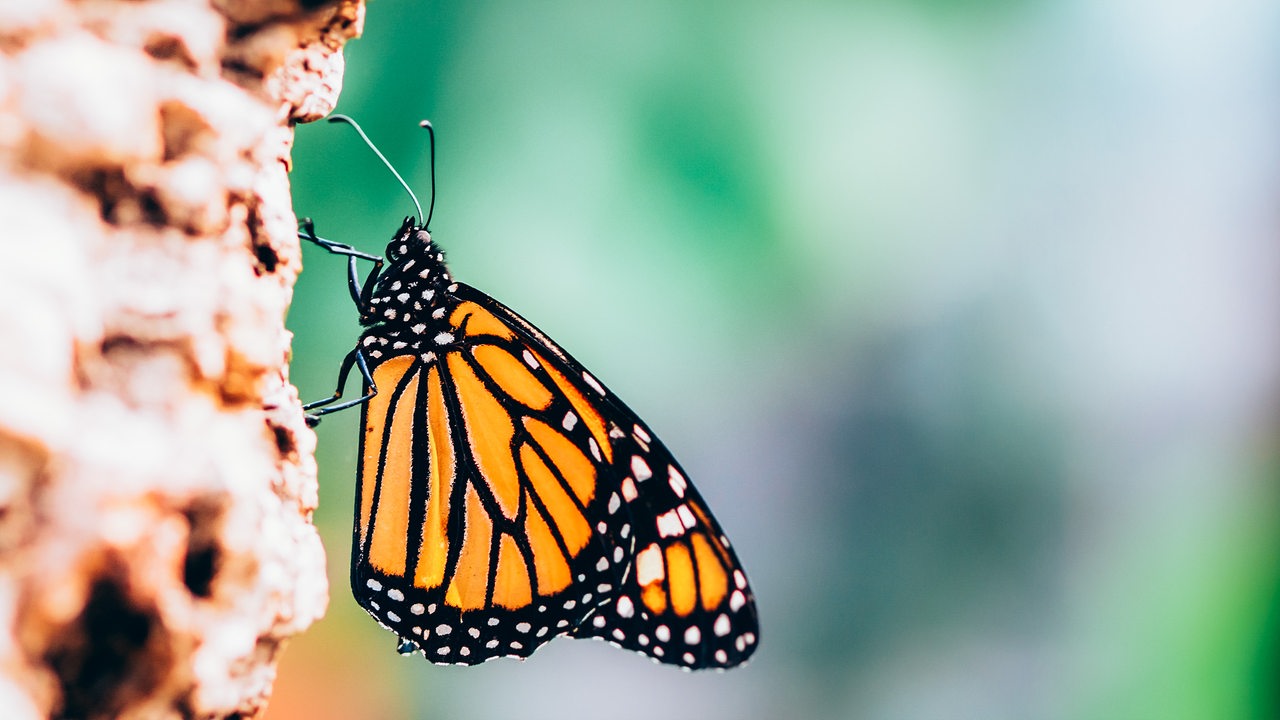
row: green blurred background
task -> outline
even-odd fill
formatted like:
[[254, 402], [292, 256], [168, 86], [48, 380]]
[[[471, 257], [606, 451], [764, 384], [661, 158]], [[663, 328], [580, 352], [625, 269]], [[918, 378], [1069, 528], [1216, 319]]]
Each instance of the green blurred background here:
[[[358, 412], [329, 417], [319, 428], [321, 507], [316, 516], [330, 554], [331, 612], [286, 652], [269, 718], [548, 718], [1223, 719], [1276, 717], [1280, 658], [1280, 242], [1280, 4], [1118, 0], [636, 3], [372, 1], [364, 38], [349, 45], [341, 111], [354, 115], [421, 195], [428, 193], [424, 116], [438, 128], [438, 197], [432, 229], [459, 278], [498, 297], [552, 334], [645, 417], [683, 463], [733, 539], [758, 591], [763, 645], [749, 666], [723, 674], [686, 674], [595, 642], [557, 640], [531, 658], [460, 670], [394, 654], [395, 640], [357, 609], [346, 586]], [[293, 177], [296, 213], [314, 217], [322, 234], [379, 253], [412, 205], [349, 128], [318, 123], [298, 129]], [[337, 364], [359, 333], [338, 260], [308, 248], [288, 326], [296, 333], [292, 374], [305, 400], [330, 393]]]

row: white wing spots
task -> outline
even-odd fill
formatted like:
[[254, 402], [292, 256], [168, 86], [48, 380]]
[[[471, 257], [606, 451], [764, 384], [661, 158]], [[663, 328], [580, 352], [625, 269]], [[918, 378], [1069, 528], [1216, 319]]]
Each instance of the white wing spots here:
[[437, 604], [433, 603], [428, 606], [427, 610], [428, 614], [434, 614], [437, 608]]
[[485, 643], [485, 647], [488, 649], [493, 649], [497, 647], [500, 641], [496, 639], [492, 639]]
[[608, 528], [607, 524], [604, 521], [600, 521], [597, 525], [597, 530], [599, 533], [604, 534], [607, 532]]
[[446, 332], [442, 332], [435, 335], [434, 342], [439, 345], [445, 345], [453, 342], [455, 338], [451, 333]]
[[401, 293], [395, 297], [400, 303], [407, 303], [410, 298], [409, 293]]
[[602, 458], [599, 447], [594, 437], [589, 437], [588, 441], [589, 443], [589, 448], [593, 457], [595, 458], [597, 462], [601, 462]]
[[750, 632], [746, 632], [742, 636], [745, 642], [745, 644], [750, 645], [755, 643], [756, 637], [754, 633]]
[[720, 535], [720, 539], [722, 543], [726, 548], [730, 547], [730, 543], [728, 537], [724, 534]]
[[695, 663], [696, 659], [694, 655], [689, 652], [683, 654], [682, 658], [686, 664], [691, 665]]
[[[430, 268], [429, 266], [420, 271], [418, 276], [423, 279], [429, 278], [430, 272]], [[429, 293], [433, 291], [428, 291]]]
[[363, 346], [367, 347], [372, 345], [376, 342], [376, 338], [372, 336], [368, 336], [363, 339], [362, 344]]
[[596, 569], [601, 572], [605, 571], [609, 567], [609, 562], [607, 558], [602, 557], [596, 565]]
[[596, 615], [592, 621], [593, 626], [597, 628], [602, 628], [606, 625], [606, 621], [603, 615]]
[[522, 351], [522, 356], [526, 364], [534, 369], [538, 368], [538, 362], [527, 348]]
[[451, 652], [451, 648], [447, 646], [443, 646], [437, 649], [437, 654], [443, 656], [447, 655]]
[[620, 507], [621, 500], [617, 493], [611, 493], [610, 497], [608, 501], [607, 510], [609, 514], [615, 514]]
[[399, 350], [407, 347], [407, 343], [403, 341], [395, 341], [392, 345], [392, 349]]
[[406, 254], [408, 250], [407, 245], [401, 244], [398, 248], [397, 254], [402, 255]]
[[432, 312], [432, 318], [439, 320], [443, 318], [445, 314], [447, 308], [442, 307], [437, 309]]
[[540, 638], [545, 636], [548, 632], [550, 628], [543, 626], [537, 631], [536, 636]]
[[663, 579], [665, 572], [662, 552], [657, 544], [653, 543], [637, 554], [636, 559], [636, 582], [643, 587]]
[[528, 633], [532, 628], [531, 624], [527, 622], [521, 622], [516, 625], [516, 630], [521, 633]]
[[670, 628], [664, 624], [657, 627], [654, 632], [656, 638], [661, 642], [665, 643], [670, 641], [671, 637]]
[[607, 583], [602, 583], [597, 586], [597, 592], [604, 594], [610, 592], [613, 586]]
[[647, 635], [643, 634], [639, 634], [637, 638], [638, 643], [642, 646], [648, 646], [650, 641]]
[[417, 334], [421, 334], [426, 328], [425, 324], [419, 323], [414, 325], [410, 328], [413, 333]]
[[625, 640], [625, 633], [620, 629], [615, 628], [612, 632], [612, 636], [619, 641]]
[[721, 613], [717, 618], [713, 626], [713, 631], [717, 637], [724, 637], [730, 632], [731, 628], [730, 620], [726, 614]]
[[567, 431], [571, 431], [577, 422], [576, 416], [571, 412], [567, 412], [562, 422], [562, 426]]
[[387, 595], [392, 601], [401, 602], [404, 600], [404, 595], [399, 589], [393, 588], [388, 590]]
[[697, 645], [701, 640], [701, 632], [697, 626], [691, 626], [684, 632], [684, 640], [687, 645]]
[[401, 289], [402, 285], [400, 281], [394, 281], [390, 287], [390, 291], [397, 291]]
[[388, 611], [387, 614], [387, 618], [394, 622], [398, 623], [401, 622], [401, 619], [396, 613]]
[[739, 590], [735, 590], [730, 597], [729, 605], [731, 610], [736, 612], [742, 608], [745, 604], [745, 595]]
[[633, 427], [633, 432], [636, 437], [646, 442], [650, 442], [652, 439], [651, 437], [644, 427], [636, 423]]
[[370, 600], [370, 605], [373, 609], [377, 610], [381, 610], [381, 606], [378, 602]]
[[452, 293], [457, 291], [458, 287], [459, 286], [455, 283], [448, 285], [448, 291]]
[[434, 289], [429, 289], [424, 292], [423, 296], [425, 300], [431, 301], [434, 296]]
[[668, 470], [669, 482], [670, 486], [677, 496], [683, 498], [688, 485], [686, 478], [678, 471], [674, 465], [669, 465]]
[[629, 597], [624, 595], [618, 599], [616, 606], [617, 613], [620, 617], [627, 618], [633, 617], [635, 609], [633, 601]]
[[509, 648], [517, 650], [523, 649], [523, 644], [517, 641], [513, 641], [509, 643]]
[[672, 510], [658, 516], [656, 520], [657, 529], [661, 537], [678, 537], [684, 534], [684, 526], [676, 510]]
[[382, 590], [382, 584], [378, 581], [374, 579], [370, 579], [366, 581], [366, 586], [371, 590], [377, 592]]
[[593, 595], [592, 593], [588, 592], [582, 597], [582, 601], [584, 605], [588, 603], [592, 599]]
[[481, 633], [479, 628], [472, 627], [468, 629], [468, 633], [472, 638], [477, 639], [479, 638]]
[[633, 455], [631, 462], [631, 469], [637, 481], [644, 481], [652, 477], [652, 472], [646, 461], [638, 455]]
[[556, 625], [558, 628], [562, 628], [566, 627], [570, 624], [567, 620], [562, 619], [557, 621]]
[[624, 539], [628, 538], [630, 534], [630, 527], [629, 523], [623, 525], [620, 531], [620, 537]]
[[745, 576], [739, 568], [734, 571], [734, 578], [736, 587], [740, 589], [745, 589], [747, 584]]
[[435, 629], [436, 634], [439, 636], [447, 635], [452, 632], [452, 626], [445, 624], [439, 624]]
[[619, 546], [615, 547], [613, 556], [615, 563], [620, 563], [624, 555], [623, 547]]
[[686, 504], [682, 504], [675, 509], [685, 529], [692, 529], [696, 524], [696, 519]]
[[410, 606], [410, 612], [415, 615], [421, 615], [425, 613], [425, 609], [422, 603], [416, 603]]
[[488, 625], [492, 627], [497, 626], [500, 622], [498, 618], [495, 617], [488, 620]]
[[622, 484], [622, 489], [623, 497], [629, 502], [634, 501], [638, 496], [638, 492], [633, 479], [628, 476], [623, 479]]
[[616, 439], [622, 438], [624, 435], [623, 431], [617, 426], [611, 422], [608, 432], [608, 436], [611, 438]]
[[723, 664], [727, 663], [728, 658], [725, 649], [718, 649], [715, 653], [715, 658], [718, 663]]
[[393, 308], [387, 308], [384, 312], [384, 317], [390, 320], [395, 320], [397, 316], [396, 310]]
[[470, 655], [470, 648], [465, 646], [460, 648], [459, 655], [466, 657]]
[[568, 610], [572, 610], [576, 606], [577, 602], [571, 599], [564, 602], [564, 609]]
[[[665, 652], [662, 647], [653, 647], [653, 653], [656, 658], [660, 658], [664, 656]], [[659, 662], [656, 659], [655, 662]]]
[[[412, 635], [413, 634], [416, 636], [423, 636], [423, 630], [420, 626], [415, 626], [411, 628]], [[426, 635], [429, 636], [429, 630]]]
[[602, 396], [606, 395], [606, 392], [602, 385], [589, 373], [584, 371], [582, 374], [584, 381], [600, 394]]

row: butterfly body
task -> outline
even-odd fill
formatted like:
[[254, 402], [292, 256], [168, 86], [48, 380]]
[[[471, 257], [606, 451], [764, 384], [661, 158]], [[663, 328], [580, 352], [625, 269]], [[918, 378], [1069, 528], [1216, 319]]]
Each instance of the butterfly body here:
[[387, 269], [375, 273], [358, 297], [364, 329], [354, 353], [366, 377], [350, 583], [359, 605], [400, 637], [400, 652], [421, 652], [432, 662], [470, 665], [503, 656], [525, 657], [556, 636], [595, 637], [687, 669], [732, 667], [745, 661], [756, 647], [758, 628], [753, 594], [728, 540], [674, 458], [640, 419], [556, 343], [513, 311], [482, 292], [453, 279], [428, 232], [408, 217], [387, 247]]

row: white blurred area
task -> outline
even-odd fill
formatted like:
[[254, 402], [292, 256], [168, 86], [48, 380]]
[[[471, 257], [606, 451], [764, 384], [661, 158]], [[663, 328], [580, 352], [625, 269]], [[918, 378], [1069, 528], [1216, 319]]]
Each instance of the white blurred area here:
[[[397, 665], [416, 718], [815, 718], [1028, 720], [1268, 717], [1280, 632], [1267, 622], [1280, 586], [1280, 461], [1277, 424], [1280, 327], [1280, 5], [1263, 1], [1048, 0], [1030, 3], [750, 3], [714, 13], [667, 2], [629, 9], [624, 17], [563, 3], [534, 11], [490, 2], [460, 23], [436, 102], [470, 130], [464, 148], [443, 143], [438, 235], [455, 258], [455, 273], [518, 308], [573, 351], [646, 417], [681, 459], [733, 539], [759, 593], [763, 646], [750, 666], [724, 674], [687, 675], [595, 643], [556, 641], [525, 663], [495, 662], [473, 670]], [[676, 98], [744, 138], [731, 148], [751, 219], [717, 211], [717, 197], [692, 198], [661, 163], [673, 149], [643, 130], [647, 102], [686, 81]], [[376, 91], [350, 80], [343, 108], [376, 102]], [[384, 0], [370, 6], [370, 36], [379, 32], [378, 15], [400, 5]], [[349, 67], [376, 60], [376, 47], [354, 46]]]

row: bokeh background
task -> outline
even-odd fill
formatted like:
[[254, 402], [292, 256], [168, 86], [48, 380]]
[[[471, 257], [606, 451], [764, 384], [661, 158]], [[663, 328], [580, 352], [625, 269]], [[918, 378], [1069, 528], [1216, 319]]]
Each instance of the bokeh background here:
[[[736, 544], [758, 592], [763, 644], [750, 666], [722, 674], [686, 674], [595, 642], [557, 640], [526, 662], [500, 661], [465, 670], [395, 655], [393, 639], [359, 611], [346, 588], [358, 412], [329, 417], [318, 430], [322, 506], [316, 516], [330, 554], [331, 612], [286, 652], [270, 719], [498, 718], [1198, 719], [1272, 718], [1280, 714], [1280, 96], [1280, 4], [1258, 0], [892, 0], [707, 3], [443, 2], [373, 0], [364, 39], [351, 44], [340, 110], [356, 116], [424, 199], [429, 187], [424, 116], [439, 130], [434, 237], [449, 251], [455, 275], [509, 303], [565, 345], [649, 421], [684, 464]], [[349, 128], [321, 123], [299, 128], [293, 176], [297, 214], [314, 216], [323, 234], [379, 254], [411, 203]], [[358, 334], [339, 259], [309, 249], [288, 324], [296, 334], [292, 376], [307, 399], [330, 393], [337, 364]]]

